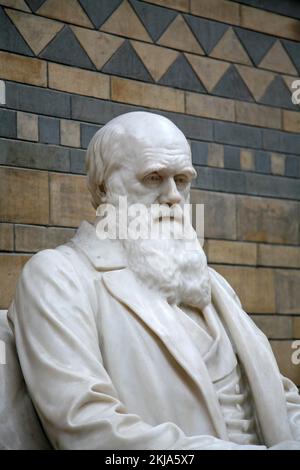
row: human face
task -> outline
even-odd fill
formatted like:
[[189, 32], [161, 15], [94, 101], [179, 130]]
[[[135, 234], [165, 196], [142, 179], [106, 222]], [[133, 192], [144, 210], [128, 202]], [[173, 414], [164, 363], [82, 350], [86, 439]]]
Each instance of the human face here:
[[181, 206], [189, 202], [189, 194], [192, 179], [197, 175], [192, 165], [190, 148], [186, 140], [181, 135], [180, 138], [174, 139], [164, 142], [160, 141], [156, 143], [142, 140], [135, 141], [131, 148], [135, 150], [130, 152], [127, 151], [120, 168], [111, 174], [107, 184], [108, 189], [116, 195], [126, 195], [128, 199], [128, 204], [140, 203], [149, 207], [153, 204], [164, 204], [170, 206], [177, 204]]

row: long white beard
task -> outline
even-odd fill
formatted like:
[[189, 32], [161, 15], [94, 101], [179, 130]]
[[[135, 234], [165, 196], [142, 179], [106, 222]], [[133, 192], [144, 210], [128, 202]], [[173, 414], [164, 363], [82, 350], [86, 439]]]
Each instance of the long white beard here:
[[197, 238], [192, 241], [187, 241], [183, 239], [174, 239], [141, 239], [135, 240], [131, 239], [121, 240], [127, 256], [128, 266], [140, 281], [149, 288], [160, 292], [166, 298], [169, 303], [192, 305], [202, 309], [211, 302], [211, 287], [206, 256]]
[[[211, 286], [206, 256], [190, 223], [190, 218], [183, 217], [183, 219], [175, 221], [171, 227], [171, 237], [149, 238], [139, 238], [135, 239], [128, 234], [127, 238], [120, 240], [124, 248], [129, 269], [133, 272], [138, 280], [149, 288], [159, 292], [172, 304], [184, 304], [198, 307], [202, 309], [211, 302]], [[160, 233], [164, 235], [164, 228], [170, 228], [167, 221], [158, 219], [157, 215], [152, 215], [149, 208], [148, 213], [149, 219], [139, 219], [143, 227], [148, 227], [147, 223], [150, 219], [155, 224], [160, 224]], [[176, 238], [175, 232], [182, 233], [183, 222], [191, 230], [194, 238]], [[119, 212], [118, 196], [112, 193], [106, 203], [112, 204]], [[116, 233], [120, 233], [120, 217], [116, 217]]]

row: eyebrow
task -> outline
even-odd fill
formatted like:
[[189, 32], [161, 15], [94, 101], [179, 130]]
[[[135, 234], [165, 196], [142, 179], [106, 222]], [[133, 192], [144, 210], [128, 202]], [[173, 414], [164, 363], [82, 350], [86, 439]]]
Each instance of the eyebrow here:
[[[164, 165], [156, 165], [158, 164], [151, 166], [145, 171], [141, 172], [139, 176], [142, 177], [152, 173], [155, 173], [164, 172], [164, 170], [169, 170], [169, 167], [168, 167]], [[192, 166], [187, 166], [189, 167], [185, 167], [179, 171], [178, 172], [177, 174], [182, 174], [189, 175], [192, 179], [196, 177], [197, 175], [196, 171], [195, 170]]]

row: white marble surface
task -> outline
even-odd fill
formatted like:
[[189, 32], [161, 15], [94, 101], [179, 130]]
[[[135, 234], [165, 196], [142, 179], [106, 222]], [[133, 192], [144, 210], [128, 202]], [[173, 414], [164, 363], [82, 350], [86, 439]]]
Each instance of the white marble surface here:
[[38, 449], [47, 449], [51, 448], [50, 444], [47, 439], [40, 424], [27, 391], [19, 364], [15, 349], [14, 339], [8, 324], [5, 311], [0, 311], [0, 340], [4, 342], [6, 351], [6, 364], [0, 364], [0, 449], [13, 449], [17, 450]]

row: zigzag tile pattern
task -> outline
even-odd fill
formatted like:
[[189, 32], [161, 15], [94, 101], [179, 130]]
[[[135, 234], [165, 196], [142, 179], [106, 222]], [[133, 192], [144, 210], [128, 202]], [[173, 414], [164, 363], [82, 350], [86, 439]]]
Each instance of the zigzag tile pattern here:
[[255, 31], [172, 9], [162, 4], [154, 4], [140, 0], [104, 0], [97, 2], [86, 0], [67, 0], [58, 6], [57, 0], [34, 0], [26, 2], [32, 13], [5, 8], [0, 9], [0, 46], [3, 50], [39, 57], [50, 61], [142, 81], [151, 82], [178, 89], [211, 94], [236, 100], [250, 101], [282, 108], [297, 110], [290, 98], [292, 92], [291, 85], [300, 73], [300, 43]]

